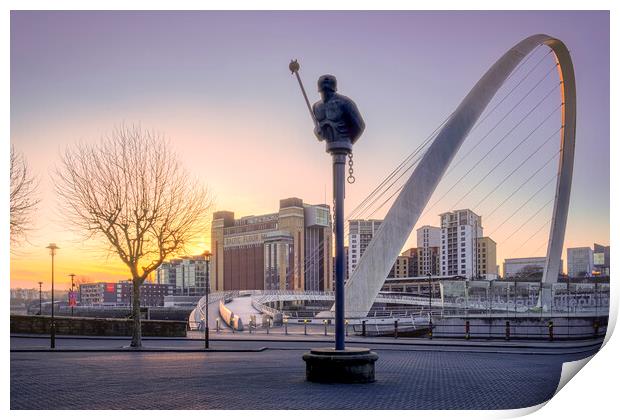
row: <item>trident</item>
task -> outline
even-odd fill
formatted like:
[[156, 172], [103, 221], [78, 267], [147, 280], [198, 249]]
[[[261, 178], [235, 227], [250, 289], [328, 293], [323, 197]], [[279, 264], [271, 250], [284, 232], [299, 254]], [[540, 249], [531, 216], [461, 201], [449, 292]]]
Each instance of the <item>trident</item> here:
[[309, 101], [304, 87], [298, 72], [300, 68], [300, 65], [296, 59], [291, 61], [289, 64], [289, 69], [296, 77], [309, 112], [315, 126], [318, 132], [319, 125], [313, 112]]

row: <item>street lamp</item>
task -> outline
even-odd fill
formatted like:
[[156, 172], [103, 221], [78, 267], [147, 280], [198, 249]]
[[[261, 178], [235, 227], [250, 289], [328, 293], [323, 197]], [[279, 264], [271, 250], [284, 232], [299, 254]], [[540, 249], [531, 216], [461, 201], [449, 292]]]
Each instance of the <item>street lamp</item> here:
[[432, 290], [431, 275], [431, 271], [427, 272], [429, 289], [429, 318], [431, 317], [432, 303]]
[[71, 315], [73, 318], [74, 314], [74, 309], [73, 305], [72, 300], [74, 297], [73, 295], [74, 291], [74, 278], [76, 275], [72, 273], [67, 276], [71, 277], [71, 292], [69, 300], [69, 304], [71, 308]]
[[56, 254], [56, 250], [60, 248], [54, 243], [50, 243], [46, 248], [50, 250], [50, 254], [52, 258], [51, 275], [51, 314], [50, 337], [50, 346], [53, 350], [55, 347], [55, 330], [54, 307], [54, 258]]
[[203, 253], [206, 261], [205, 286], [205, 304], [204, 308], [205, 322], [205, 334], [204, 338], [205, 344], [205, 349], [209, 349], [209, 336], [208, 313], [208, 302], [210, 283], [210, 264], [211, 254], [208, 250]]
[[42, 315], [42, 286], [43, 282], [41, 281], [38, 282], [39, 286], [39, 315]]

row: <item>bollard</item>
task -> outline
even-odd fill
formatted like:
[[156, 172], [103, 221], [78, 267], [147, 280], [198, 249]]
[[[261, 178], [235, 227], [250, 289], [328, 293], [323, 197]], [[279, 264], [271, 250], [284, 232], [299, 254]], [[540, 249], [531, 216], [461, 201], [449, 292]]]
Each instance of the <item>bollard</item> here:
[[308, 320], [306, 319], [304, 319], [304, 335], [307, 335], [307, 324]]
[[324, 335], [327, 336], [327, 320], [322, 321], [324, 322]]
[[366, 320], [363, 320], [362, 323], [362, 336], [366, 337]]
[[428, 331], [429, 339], [431, 339], [432, 341], [433, 335], [433, 326], [432, 319], [429, 319], [429, 333]]
[[287, 327], [288, 325], [288, 318], [284, 318], [283, 322], [284, 322], [285, 335], [289, 334], [288, 333]]
[[268, 319], [267, 328], [267, 334], [269, 334], [270, 333], [271, 319]]
[[348, 333], [349, 327], [348, 329], [349, 324], [349, 320], [347, 320], [349, 319], [345, 320], [345, 336], [346, 336], [350, 335]]
[[548, 330], [549, 340], [552, 341], [554, 340], [553, 323], [553, 321], [549, 321], [548, 326]]
[[510, 340], [510, 322], [508, 321], [506, 321], [505, 326], [505, 340]]
[[219, 333], [220, 331], [220, 321], [218, 317], [216, 320], [216, 333]]
[[468, 340], [470, 339], [470, 322], [468, 319], [465, 324], [465, 339]]
[[394, 323], [394, 338], [397, 339], [398, 337], [398, 320], [395, 320]]

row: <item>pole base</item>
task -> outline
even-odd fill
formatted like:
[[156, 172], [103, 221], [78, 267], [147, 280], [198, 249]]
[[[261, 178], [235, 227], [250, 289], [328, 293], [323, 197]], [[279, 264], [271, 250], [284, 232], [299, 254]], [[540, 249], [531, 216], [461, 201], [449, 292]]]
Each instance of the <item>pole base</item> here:
[[344, 350], [336, 350], [333, 348], [321, 348], [311, 349], [310, 352], [303, 355], [303, 359], [306, 363], [306, 380], [311, 382], [324, 383], [370, 383], [375, 381], [375, 362], [378, 358], [377, 354], [365, 348], [355, 348], [351, 347]]

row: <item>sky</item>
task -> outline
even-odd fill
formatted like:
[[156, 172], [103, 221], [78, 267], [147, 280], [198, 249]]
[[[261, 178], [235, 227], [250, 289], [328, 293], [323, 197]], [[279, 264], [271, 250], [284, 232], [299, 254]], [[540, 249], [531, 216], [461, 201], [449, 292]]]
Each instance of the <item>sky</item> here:
[[[312, 102], [317, 100], [316, 79], [325, 72], [337, 75], [339, 92], [355, 100], [368, 127], [354, 149], [355, 184], [347, 186], [345, 215], [355, 208], [393, 168], [420, 145], [455, 108], [482, 75], [506, 50], [530, 34], [545, 33], [565, 41], [574, 62], [578, 97], [576, 157], [565, 247], [609, 244], [609, 13], [603, 12], [129, 12], [12, 11], [11, 16], [11, 144], [25, 156], [39, 183], [40, 204], [27, 242], [11, 249], [11, 287], [32, 287], [50, 277], [50, 258], [44, 246], [57, 242], [56, 277], [60, 288], [67, 287], [70, 272], [94, 281], [115, 281], [128, 278], [127, 269], [116, 259], [68, 228], [53, 190], [52, 173], [63, 150], [78, 142], [94, 143], [121, 124], [137, 124], [166, 134], [186, 169], [208, 186], [216, 198], [215, 210], [232, 210], [238, 216], [276, 212], [280, 198], [295, 196], [315, 205], [331, 199], [331, 160], [312, 134], [312, 124], [298, 87], [287, 66], [291, 58], [299, 59], [302, 78]], [[469, 135], [417, 225], [439, 225], [439, 213], [456, 208], [472, 208], [481, 215], [484, 232], [498, 242], [498, 265], [507, 257], [544, 256], [547, 237], [554, 183], [544, 184], [556, 173], [559, 136], [552, 136], [560, 124], [558, 78], [551, 55], [542, 47], [512, 76], [487, 109], [489, 116]], [[192, 246], [196, 254], [210, 247], [209, 231]], [[503, 205], [495, 208], [541, 166], [540, 172]], [[523, 158], [525, 162], [515, 175], [498, 184]], [[541, 123], [541, 127], [515, 152], [510, 151]], [[370, 216], [381, 219], [389, 208], [389, 202]], [[478, 207], [474, 206], [498, 185], [497, 190]], [[416, 246], [413, 233], [405, 247]], [[528, 119], [511, 131], [524, 115]], [[528, 200], [541, 187], [541, 193]]]

